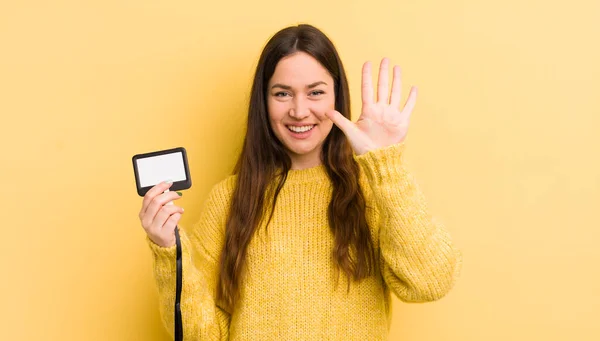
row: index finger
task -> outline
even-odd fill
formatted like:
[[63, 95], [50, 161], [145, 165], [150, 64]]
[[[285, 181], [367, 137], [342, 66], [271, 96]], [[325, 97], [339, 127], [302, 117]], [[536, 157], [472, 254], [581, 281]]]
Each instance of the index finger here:
[[388, 103], [389, 82], [388, 78], [389, 78], [388, 72], [389, 64], [389, 58], [383, 58], [380, 65], [379, 75], [378, 82], [378, 102], [386, 104]]
[[366, 61], [363, 65], [362, 74], [362, 98], [363, 104], [373, 104], [373, 89], [371, 71], [371, 63]]
[[158, 184], [154, 186], [148, 191], [144, 197], [142, 204], [142, 207], [140, 211], [140, 215], [143, 215], [146, 211], [148, 206], [153, 199], [158, 195], [162, 194], [163, 192], [171, 187], [173, 183], [165, 181]]

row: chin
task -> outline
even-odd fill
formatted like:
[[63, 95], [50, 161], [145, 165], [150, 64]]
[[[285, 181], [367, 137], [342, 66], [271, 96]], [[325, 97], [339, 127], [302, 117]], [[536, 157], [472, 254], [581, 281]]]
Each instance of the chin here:
[[290, 145], [286, 146], [286, 148], [288, 151], [296, 155], [301, 156], [312, 154], [316, 152], [316, 146], [312, 147], [288, 146]]
[[276, 132], [276, 136], [282, 143], [287, 152], [294, 158], [311, 159], [315, 158], [320, 160], [321, 150], [325, 139], [322, 136], [322, 131], [313, 128], [313, 134], [307, 138], [303, 139], [298, 139], [288, 135], [290, 134], [287, 128], [283, 127]]

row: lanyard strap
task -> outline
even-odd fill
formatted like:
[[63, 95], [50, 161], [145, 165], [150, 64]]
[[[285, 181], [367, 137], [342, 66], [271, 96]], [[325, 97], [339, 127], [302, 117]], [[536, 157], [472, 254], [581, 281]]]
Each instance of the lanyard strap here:
[[176, 246], [176, 286], [175, 309], [174, 311], [175, 315], [175, 324], [174, 331], [175, 341], [183, 341], [183, 331], [181, 309], [180, 303], [182, 287], [182, 254], [180, 236], [178, 227], [175, 228]]

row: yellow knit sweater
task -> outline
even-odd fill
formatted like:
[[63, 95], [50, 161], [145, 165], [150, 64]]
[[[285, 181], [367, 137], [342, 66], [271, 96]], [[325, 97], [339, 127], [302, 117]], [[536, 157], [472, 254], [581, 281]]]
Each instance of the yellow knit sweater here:
[[[223, 244], [227, 211], [236, 178], [231, 176], [214, 186], [208, 197], [198, 222], [191, 228], [181, 228], [183, 256], [183, 287], [181, 300], [184, 334], [184, 340], [386, 340], [391, 316], [391, 291], [404, 302], [424, 302], [437, 300], [445, 295], [455, 283], [461, 268], [461, 256], [442, 224], [430, 215], [423, 196], [414, 180], [404, 167], [401, 159], [405, 144], [398, 144], [355, 156], [361, 168], [360, 184], [367, 201], [367, 218], [377, 256], [378, 273], [360, 282], [352, 282], [349, 291], [343, 271], [338, 278], [332, 255], [334, 241], [328, 225], [327, 212], [332, 188], [323, 165], [303, 170], [292, 170], [279, 196], [272, 220], [266, 232], [263, 224], [256, 232], [248, 247], [245, 275], [240, 284], [240, 298], [234, 310], [215, 301], [219, 259]], [[162, 248], [148, 240], [154, 259], [154, 273], [159, 292], [161, 316], [166, 327], [173, 336], [175, 283], [175, 247]]]

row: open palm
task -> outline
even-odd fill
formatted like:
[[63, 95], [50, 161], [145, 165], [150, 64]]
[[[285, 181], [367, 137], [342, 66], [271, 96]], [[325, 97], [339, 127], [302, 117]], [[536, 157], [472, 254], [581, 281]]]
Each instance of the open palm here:
[[400, 67], [394, 66], [391, 93], [389, 97], [389, 59], [385, 58], [381, 61], [379, 73], [377, 92], [377, 101], [375, 101], [373, 88], [370, 62], [364, 63], [362, 73], [362, 113], [355, 124], [333, 109], [327, 115], [344, 133], [349, 140], [356, 154], [360, 155], [372, 150], [403, 142], [407, 134], [410, 116], [416, 103], [417, 89], [412, 86], [407, 101], [400, 111], [401, 93], [401, 74]]

